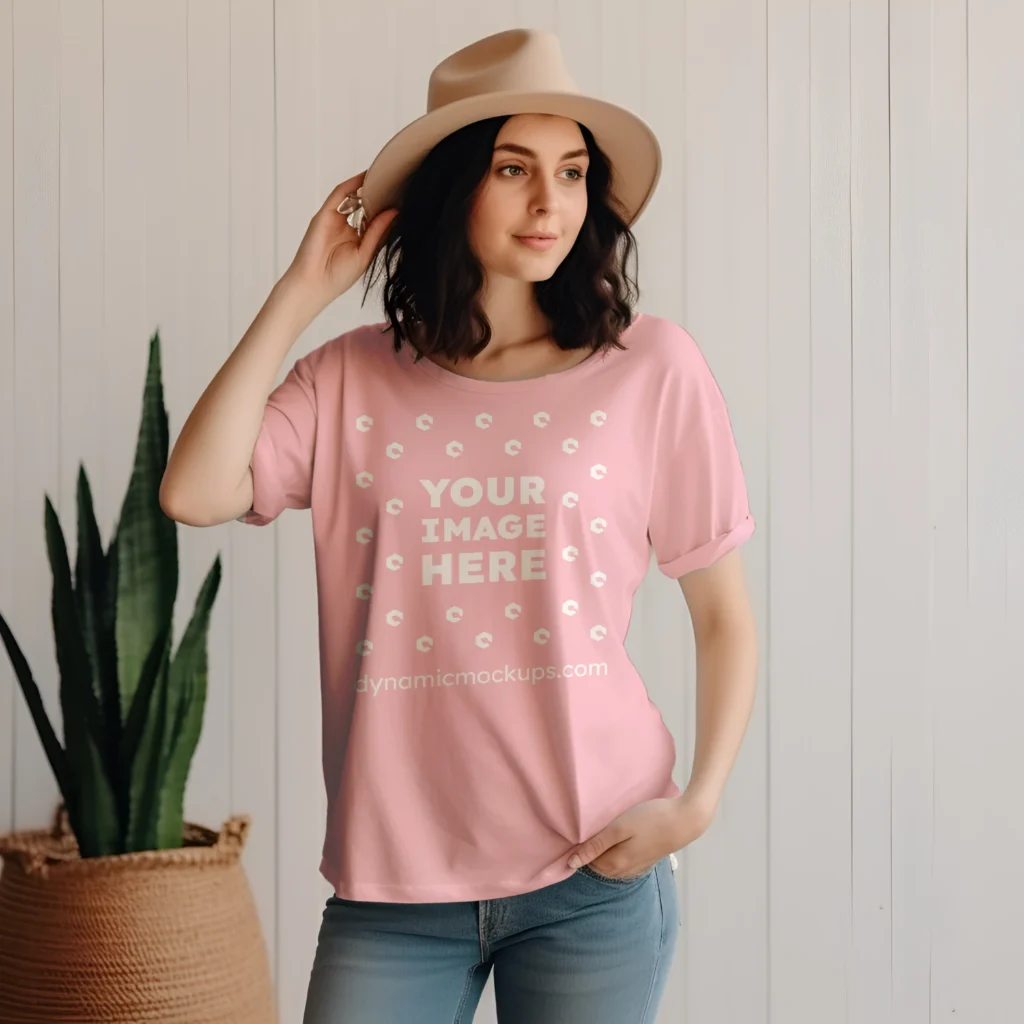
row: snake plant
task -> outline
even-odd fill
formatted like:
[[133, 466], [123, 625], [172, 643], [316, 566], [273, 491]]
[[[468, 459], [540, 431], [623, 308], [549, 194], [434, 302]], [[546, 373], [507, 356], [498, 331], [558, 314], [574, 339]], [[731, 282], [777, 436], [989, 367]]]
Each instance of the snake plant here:
[[0, 632], [58, 786], [82, 857], [91, 857], [182, 846], [183, 804], [187, 776], [201, 730], [207, 687], [207, 638], [211, 612], [222, 573], [219, 553], [201, 586], [190, 621], [172, 658], [173, 610], [178, 584], [177, 524], [160, 509], [159, 489], [169, 453], [168, 422], [163, 400], [159, 332], [152, 335], [133, 470], [110, 546], [103, 551], [85, 467], [80, 464], [77, 483], [77, 546], [74, 580], [60, 521], [47, 495], [44, 514], [45, 536], [53, 582], [51, 609], [63, 723], [63, 744], [58, 740], [27, 662], [5, 619], [0, 615]]

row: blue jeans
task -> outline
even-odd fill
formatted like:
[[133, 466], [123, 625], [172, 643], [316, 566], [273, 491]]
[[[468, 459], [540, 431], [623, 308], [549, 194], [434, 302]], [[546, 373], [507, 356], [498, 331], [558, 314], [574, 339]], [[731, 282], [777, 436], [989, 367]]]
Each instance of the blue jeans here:
[[440, 903], [397, 903], [352, 901], [331, 896], [325, 908], [309, 984], [303, 1024], [470, 1024], [492, 967], [499, 1024], [654, 1024], [675, 949], [680, 919], [673, 870], [668, 856], [640, 875], [619, 879], [603, 876], [587, 864], [562, 881], [527, 893], [488, 900]]

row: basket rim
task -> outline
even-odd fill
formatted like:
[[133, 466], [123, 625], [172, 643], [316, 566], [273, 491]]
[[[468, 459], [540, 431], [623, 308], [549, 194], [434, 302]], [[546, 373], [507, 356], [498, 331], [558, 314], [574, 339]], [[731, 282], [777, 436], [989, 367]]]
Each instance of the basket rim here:
[[19, 830], [0, 836], [0, 859], [6, 864], [18, 864], [26, 873], [47, 876], [52, 872], [84, 874], [136, 869], [164, 869], [178, 865], [198, 866], [232, 863], [240, 858], [251, 824], [250, 815], [237, 814], [225, 819], [219, 831], [191, 822], [184, 822], [184, 844], [180, 847], [139, 851], [82, 858], [74, 835], [57, 827]]

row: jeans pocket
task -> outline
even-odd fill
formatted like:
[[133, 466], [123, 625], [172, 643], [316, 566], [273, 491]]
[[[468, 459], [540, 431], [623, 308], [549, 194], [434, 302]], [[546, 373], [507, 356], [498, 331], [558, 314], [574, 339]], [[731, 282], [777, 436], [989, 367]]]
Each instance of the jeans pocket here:
[[652, 875], [655, 869], [655, 864], [638, 874], [615, 877], [604, 875], [596, 870], [588, 864], [584, 864], [577, 869], [577, 873], [611, 885], [627, 885], [639, 882]]

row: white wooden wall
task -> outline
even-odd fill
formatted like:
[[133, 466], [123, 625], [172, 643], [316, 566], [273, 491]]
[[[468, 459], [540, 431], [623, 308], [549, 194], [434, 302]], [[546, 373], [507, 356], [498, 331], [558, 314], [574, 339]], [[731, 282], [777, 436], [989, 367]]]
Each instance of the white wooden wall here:
[[[160, 328], [172, 441], [194, 401], [248, 326], [331, 186], [364, 169], [397, 128], [423, 113], [428, 72], [449, 52], [489, 32], [520, 25], [555, 28], [578, 85], [642, 114], [662, 138], [666, 166], [656, 199], [639, 223], [641, 308], [684, 324], [703, 347], [729, 401], [759, 529], [744, 551], [761, 630], [761, 688], [747, 738], [713, 829], [684, 852], [677, 877], [685, 919], [660, 1021], [693, 1024], [1008, 1024], [1021, 1018], [1016, 976], [1024, 954], [1024, 817], [1021, 800], [1024, 657], [1010, 630], [1024, 621], [1024, 189], [1024, 4], [983, 0], [540, 0], [351, 3], [335, 0], [0, 0], [0, 606], [26, 649], [52, 710], [58, 706], [43, 525], [43, 492], [56, 501], [73, 549], [77, 463], [87, 465], [106, 542], [130, 473], [149, 335]], [[324, 806], [320, 772], [314, 576], [308, 514], [288, 512], [271, 528], [180, 529], [179, 636], [209, 563], [220, 550], [227, 570], [212, 622], [209, 707], [187, 794], [188, 817], [215, 826], [236, 810], [255, 818], [246, 861], [269, 942], [284, 1024], [298, 1024], [326, 886], [317, 873]], [[680, 588], [652, 570], [639, 595], [628, 646], [679, 743], [678, 783], [685, 785], [692, 751], [693, 650]], [[5, 658], [0, 661], [0, 830], [46, 824], [58, 793]], [[310, 326], [295, 355], [350, 327], [382, 316], [354, 288]], [[495, 1021], [490, 983], [476, 1020]]]

